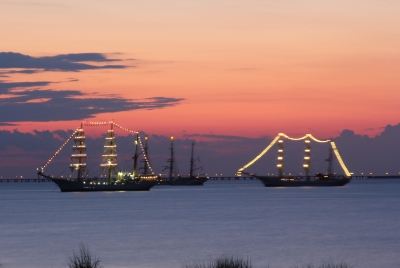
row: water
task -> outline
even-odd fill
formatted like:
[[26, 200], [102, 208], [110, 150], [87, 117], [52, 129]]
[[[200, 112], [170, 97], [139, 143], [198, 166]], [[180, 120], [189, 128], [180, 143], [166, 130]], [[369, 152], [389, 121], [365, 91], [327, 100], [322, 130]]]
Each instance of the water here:
[[186, 262], [209, 260], [222, 255], [233, 255], [250, 259], [255, 267], [291, 267], [298, 265], [331, 261], [344, 261], [357, 267], [400, 267], [400, 180], [354, 180], [344, 187], [312, 188], [266, 188], [257, 180], [226, 181], [207, 181], [203, 187], [180, 187], [156, 186], [149, 192], [60, 193], [53, 183], [0, 183], [0, 263], [7, 268], [26, 268], [67, 267], [67, 258], [84, 242], [102, 261], [102, 266], [117, 268], [127, 267], [148, 268], [180, 268]]

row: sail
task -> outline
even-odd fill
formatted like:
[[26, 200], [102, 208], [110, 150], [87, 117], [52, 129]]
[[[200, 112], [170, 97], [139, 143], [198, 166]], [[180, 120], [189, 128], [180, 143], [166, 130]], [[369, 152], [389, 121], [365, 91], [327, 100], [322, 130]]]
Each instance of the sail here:
[[87, 157], [86, 153], [85, 134], [83, 129], [81, 125], [81, 128], [78, 128], [75, 135], [74, 139], [73, 152], [71, 156], [71, 160], [72, 162], [70, 166], [71, 171], [76, 170], [78, 171], [78, 178], [82, 178], [82, 173], [86, 168], [86, 163]]
[[115, 137], [113, 127], [111, 124], [111, 128], [112, 129], [108, 130], [105, 140], [104, 149], [104, 154], [102, 155], [102, 159], [103, 163], [101, 164], [100, 165], [102, 171], [108, 171], [109, 175], [111, 178], [111, 174], [116, 170], [117, 166], [117, 156], [116, 152], [117, 148], [115, 141]]

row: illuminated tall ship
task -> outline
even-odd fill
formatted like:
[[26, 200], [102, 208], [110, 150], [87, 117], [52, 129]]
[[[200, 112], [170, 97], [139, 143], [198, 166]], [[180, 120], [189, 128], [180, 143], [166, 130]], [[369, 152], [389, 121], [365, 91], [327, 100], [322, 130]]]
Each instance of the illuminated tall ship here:
[[[85, 177], [84, 171], [87, 169], [86, 162], [87, 157], [86, 152], [85, 136], [83, 128], [84, 123], [78, 128], [52, 157], [43, 165], [39, 169], [38, 175], [55, 182], [62, 192], [80, 192], [103, 191], [147, 191], [157, 183], [157, 176], [153, 174], [137, 174], [136, 170], [139, 152], [138, 154], [139, 143], [141, 145], [140, 137], [138, 132], [134, 132], [136, 135], [135, 142], [135, 153], [133, 157], [134, 164], [134, 170], [125, 172], [121, 171], [117, 172], [117, 146], [115, 142], [115, 138], [113, 126], [123, 127], [113, 122], [106, 122], [86, 124], [92, 126], [98, 126], [111, 125], [111, 129], [107, 133], [104, 146], [104, 152], [100, 166], [101, 170], [107, 173], [107, 180], [103, 180], [98, 178], [89, 178], [87, 173]], [[71, 156], [71, 162], [70, 167], [71, 171], [76, 171], [77, 175], [75, 179], [67, 178], [57, 178], [45, 174], [44, 169], [72, 138], [74, 139], [73, 152]], [[146, 154], [143, 155], [147, 165], [151, 171], [151, 167]]]
[[206, 176], [194, 175], [194, 171], [202, 167], [195, 168], [195, 163], [199, 158], [194, 159], [194, 143], [193, 141], [191, 149], [190, 170], [188, 176], [181, 176], [180, 174], [176, 174], [174, 162], [175, 163], [173, 143], [174, 138], [171, 136], [170, 151], [170, 158], [166, 161], [170, 164], [164, 168], [169, 170], [168, 178], [160, 179], [158, 184], [161, 185], [184, 186], [200, 186], [204, 184], [208, 179]]
[[[243, 167], [239, 169], [237, 175], [245, 174], [259, 179], [263, 183], [265, 187], [290, 187], [313, 186], [342, 186], [350, 182], [351, 178], [351, 175], [340, 156], [340, 155], [334, 142], [330, 140], [319, 140], [315, 138], [310, 134], [308, 134], [301, 138], [294, 139], [282, 133], [280, 133], [263, 152], [261, 152], [258, 156]], [[298, 176], [284, 175], [284, 153], [283, 138], [294, 140], [305, 140], [305, 152], [303, 168], [304, 168], [304, 175]], [[275, 143], [278, 143], [278, 153], [277, 162], [278, 176], [269, 176], [253, 174], [253, 173], [244, 172], [244, 170], [254, 163], [264, 155]], [[311, 148], [310, 141], [312, 139], [317, 142], [328, 143], [330, 144], [328, 161], [328, 169], [326, 173], [317, 173], [311, 176], [310, 169]], [[335, 154], [345, 174], [346, 175], [337, 175], [332, 172], [333, 153]]]

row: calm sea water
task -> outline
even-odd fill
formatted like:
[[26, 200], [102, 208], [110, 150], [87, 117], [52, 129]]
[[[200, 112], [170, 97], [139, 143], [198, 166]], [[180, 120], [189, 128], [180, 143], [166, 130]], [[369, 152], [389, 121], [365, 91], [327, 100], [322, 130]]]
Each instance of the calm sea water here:
[[207, 260], [224, 255], [232, 255], [251, 259], [254, 267], [289, 267], [310, 263], [317, 264], [328, 261], [344, 261], [358, 267], [400, 267], [400, 180], [355, 180], [343, 187], [313, 188], [266, 188], [258, 181], [207, 181], [203, 187], [178, 187], [156, 186], [149, 192], [75, 193], [61, 193], [53, 183], [0, 183], [0, 263], [7, 268], [26, 268], [67, 267], [67, 259], [82, 242], [94, 253], [101, 258], [103, 267], [180, 268], [186, 262]]

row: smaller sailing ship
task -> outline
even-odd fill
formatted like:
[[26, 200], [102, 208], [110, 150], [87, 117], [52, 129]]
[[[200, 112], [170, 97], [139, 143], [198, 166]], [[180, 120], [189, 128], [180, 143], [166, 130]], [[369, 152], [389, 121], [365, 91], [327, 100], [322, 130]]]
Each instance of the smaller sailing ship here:
[[[329, 147], [328, 170], [326, 174], [318, 173], [314, 175], [310, 175], [310, 153], [311, 151], [310, 140], [306, 139], [305, 142], [306, 146], [303, 167], [305, 176], [291, 176], [284, 175], [283, 170], [284, 165], [283, 156], [284, 149], [282, 137], [290, 138], [288, 136], [282, 133], [277, 136], [271, 143], [256, 159], [258, 159], [278, 140], [278, 162], [277, 166], [278, 170], [278, 176], [262, 176], [245, 172], [243, 170], [256, 161], [252, 161], [243, 168], [239, 169], [238, 174], [242, 173], [259, 179], [263, 183], [265, 187], [290, 187], [313, 186], [342, 186], [350, 182], [351, 178], [350, 174], [341, 159], [334, 142], [330, 140], [322, 141], [316, 139], [310, 134], [308, 134], [302, 138], [292, 140], [300, 140], [309, 137], [319, 142], [329, 142], [331, 146]], [[344, 170], [347, 175], [336, 175], [332, 173], [333, 149]]]
[[194, 141], [192, 144], [191, 151], [190, 170], [188, 176], [182, 176], [178, 174], [177, 177], [174, 172], [175, 170], [174, 162], [175, 164], [174, 153], [173, 142], [174, 138], [171, 136], [171, 142], [170, 153], [171, 151], [170, 159], [166, 160], [170, 164], [164, 168], [169, 170], [169, 177], [164, 179], [162, 178], [159, 179], [159, 185], [185, 186], [200, 186], [204, 184], [208, 179], [208, 177], [199, 175], [195, 176], [194, 171], [202, 167], [195, 168], [195, 163], [199, 158], [194, 159]]
[[[101, 191], [147, 191], [157, 183], [157, 176], [152, 174], [138, 175], [136, 172], [137, 163], [139, 154], [138, 153], [139, 133], [136, 133], [134, 161], [134, 167], [132, 172], [116, 172], [117, 166], [117, 159], [115, 138], [113, 129], [114, 123], [111, 121], [111, 128], [107, 133], [105, 140], [104, 153], [102, 156], [103, 162], [100, 167], [103, 172], [107, 172], [107, 181], [96, 178], [88, 178], [83, 174], [86, 169], [86, 161], [87, 157], [86, 152], [85, 136], [82, 124], [60, 149], [52, 156], [48, 162], [39, 169], [38, 175], [55, 182], [62, 192], [78, 192]], [[71, 171], [77, 170], [77, 178], [73, 179], [63, 178], [56, 178], [44, 174], [44, 168], [65, 145], [74, 135], [73, 155], [72, 153], [71, 158], [72, 162], [70, 166]], [[146, 155], [145, 157], [146, 161], [148, 160]]]

